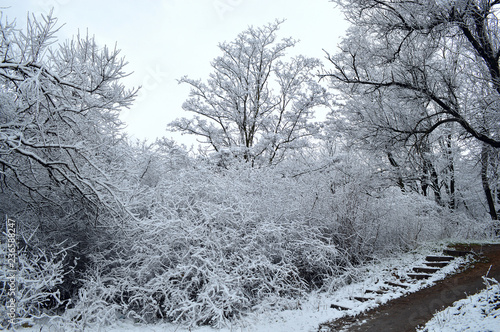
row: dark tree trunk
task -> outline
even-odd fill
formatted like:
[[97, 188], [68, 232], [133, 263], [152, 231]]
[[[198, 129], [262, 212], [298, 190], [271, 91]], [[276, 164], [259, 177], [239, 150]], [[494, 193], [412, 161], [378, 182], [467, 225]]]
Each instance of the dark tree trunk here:
[[432, 188], [434, 195], [435, 200], [439, 205], [443, 205], [441, 193], [440, 189], [439, 180], [438, 174], [434, 165], [428, 156], [430, 154], [430, 150], [428, 146], [424, 145], [423, 148], [419, 153], [423, 161], [423, 167], [422, 188], [426, 197], [427, 193], [427, 190], [429, 186]]
[[398, 164], [394, 158], [391, 152], [388, 152], [387, 154], [390, 164], [397, 169], [398, 173], [397, 183], [400, 188], [402, 192], [405, 192], [405, 188], [399, 165]]
[[452, 147], [452, 138], [451, 134], [447, 136], [446, 146], [447, 152], [448, 170], [447, 168], [449, 175], [449, 185], [447, 185], [447, 189], [449, 197], [449, 203], [448, 201], [449, 208], [453, 210], [456, 208], [455, 187], [455, 178], [454, 161]]
[[441, 193], [439, 183], [439, 178], [436, 169], [432, 163], [431, 161], [427, 160], [428, 161], [424, 161], [425, 167], [429, 173], [430, 181], [430, 185], [433, 191], [435, 200], [438, 204], [442, 206], [443, 205]]
[[492, 192], [490, 187], [488, 175], [489, 155], [489, 150], [487, 145], [483, 143], [483, 147], [481, 153], [481, 177], [483, 189], [485, 194], [489, 210], [490, 215], [492, 220], [498, 220], [498, 215], [496, 210]]

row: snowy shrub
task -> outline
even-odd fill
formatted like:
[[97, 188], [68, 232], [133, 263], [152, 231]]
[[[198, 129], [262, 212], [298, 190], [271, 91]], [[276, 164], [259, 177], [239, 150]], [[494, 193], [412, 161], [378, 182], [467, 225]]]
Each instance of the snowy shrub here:
[[55, 322], [64, 327], [65, 331], [84, 331], [88, 329], [99, 328], [110, 324], [116, 321], [120, 312], [120, 306], [112, 301], [115, 294], [115, 290], [107, 286], [106, 283], [96, 271], [89, 271], [85, 284], [79, 289], [77, 298], [75, 300], [75, 305], [65, 311], [60, 320]]
[[469, 217], [464, 213], [458, 212], [445, 214], [444, 215], [441, 222], [443, 229], [442, 234], [442, 238], [446, 238], [454, 240], [466, 240], [470, 239], [475, 240], [480, 239], [484, 240], [489, 239], [495, 239], [496, 235], [496, 227], [498, 227], [498, 221], [491, 220], [488, 216], [484, 219], [480, 220], [473, 219]]
[[[24, 244], [17, 247], [17, 260], [13, 270], [7, 259], [1, 261], [1, 286], [0, 299], [1, 303], [5, 304], [13, 298], [16, 304], [15, 313], [15, 324], [32, 323], [34, 318], [45, 316], [56, 316], [58, 308], [63, 305], [61, 298], [59, 287], [63, 282], [64, 274], [64, 263], [68, 248], [61, 245], [55, 246], [51, 251], [33, 245], [24, 239], [24, 241], [19, 240], [20, 234], [17, 239]], [[2, 306], [0, 310], [0, 314], [2, 318], [0, 322], [2, 327], [9, 327], [7, 311], [11, 309], [6, 306]], [[7, 257], [7, 241], [2, 240], [0, 247], [0, 257]], [[15, 290], [15, 296], [10, 292]]]
[[389, 188], [379, 197], [370, 201], [369, 208], [370, 213], [365, 223], [367, 227], [359, 225], [357, 229], [363, 229], [368, 236], [364, 242], [373, 246], [375, 252], [379, 249], [404, 250], [412, 248], [425, 241], [438, 241], [444, 239], [461, 239], [480, 238], [484, 239], [493, 237], [491, 222], [481, 222], [470, 218], [462, 213], [449, 210], [438, 205], [434, 201], [415, 193], [404, 193], [396, 188]]
[[93, 258], [100, 278], [100, 293], [93, 291], [95, 274], [89, 276], [86, 291], [90, 307], [101, 301], [120, 306], [127, 317], [145, 321], [161, 319], [193, 325], [209, 324], [218, 327], [251, 311], [272, 308], [283, 309], [297, 306], [297, 300], [309, 289], [321, 286], [325, 278], [338, 272], [350, 264], [345, 253], [324, 233], [330, 221], [316, 219], [310, 215], [313, 198], [305, 191], [301, 182], [268, 172], [243, 168], [219, 173], [207, 169], [179, 171], [158, 184], [150, 199], [152, 218], [126, 221], [121, 230], [112, 234], [113, 244]]
[[350, 159], [350, 156], [339, 158], [339, 162], [328, 169], [302, 176], [305, 183], [316, 183], [316, 198], [314, 212], [319, 216], [330, 216], [333, 222], [331, 230], [337, 244], [345, 249], [354, 262], [359, 262], [377, 253], [411, 249], [423, 241], [440, 240], [446, 238], [490, 238], [494, 229], [490, 222], [482, 222], [472, 219], [461, 212], [453, 211], [439, 205], [431, 198], [423, 196], [414, 192], [404, 192], [398, 187], [382, 182], [380, 177], [376, 176], [365, 167], [359, 165], [359, 161]]
[[361, 176], [357, 180], [347, 179], [333, 169], [327, 171], [288, 173], [281, 169], [259, 169], [237, 164], [231, 168], [185, 167], [174, 172], [165, 172], [154, 186], [148, 186], [134, 204], [145, 211], [141, 219], [127, 219], [121, 224], [103, 231], [98, 242], [100, 250], [92, 254], [93, 270], [89, 271], [74, 308], [70, 312], [82, 326], [97, 326], [110, 323], [119, 315], [142, 322], [152, 322], [160, 319], [192, 326], [201, 325], [224, 326], [248, 313], [272, 308], [277, 310], [297, 307], [303, 295], [313, 289], [330, 289], [332, 281], [351, 270], [352, 266], [384, 253], [412, 248], [422, 241], [439, 238], [450, 229], [448, 212], [427, 199], [392, 188], [373, 190]]

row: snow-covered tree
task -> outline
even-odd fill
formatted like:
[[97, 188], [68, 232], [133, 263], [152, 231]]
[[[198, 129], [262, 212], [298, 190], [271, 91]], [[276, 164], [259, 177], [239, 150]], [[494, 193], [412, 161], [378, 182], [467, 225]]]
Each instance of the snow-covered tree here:
[[[0, 41], [0, 174], [3, 197], [0, 211], [16, 214], [16, 202], [24, 202], [29, 209], [37, 210], [45, 204], [66, 213], [76, 213], [82, 208], [95, 217], [103, 209], [120, 213], [123, 207], [110, 178], [110, 170], [118, 164], [116, 158], [120, 158], [120, 153], [113, 150], [122, 138], [119, 131], [121, 124], [118, 115], [120, 108], [130, 106], [136, 91], [127, 91], [120, 81], [126, 74], [124, 70], [125, 63], [116, 49], [100, 48], [92, 38], [79, 36], [55, 47], [56, 19], [50, 15], [39, 19], [29, 16], [26, 31], [17, 30], [14, 24], [1, 20], [0, 25], [1, 34]], [[81, 206], [74, 203], [81, 200]]]
[[206, 82], [183, 77], [179, 82], [191, 85], [190, 97], [183, 105], [183, 110], [196, 114], [191, 118], [180, 118], [169, 125], [172, 129], [199, 136], [202, 143], [206, 143], [216, 152], [223, 156], [238, 157], [251, 162], [268, 163], [272, 164], [280, 162], [286, 155], [289, 150], [299, 149], [308, 145], [308, 138], [317, 130], [312, 120], [315, 107], [328, 104], [328, 95], [325, 89], [318, 84], [314, 72], [320, 68], [319, 60], [298, 55], [286, 62], [283, 59], [288, 49], [296, 45], [297, 41], [291, 38], [277, 40], [276, 33], [282, 21], [275, 22], [258, 28], [251, 27], [240, 34], [234, 41], [218, 44], [222, 54], [211, 63], [214, 70]]
[[[126, 184], [126, 145], [120, 131], [121, 123], [118, 117], [119, 110], [130, 105], [134, 98], [135, 90], [126, 90], [120, 80], [127, 75], [124, 71], [125, 63], [117, 50], [99, 46], [92, 38], [79, 36], [61, 44], [56, 44], [57, 23], [55, 17], [49, 16], [28, 17], [26, 29], [20, 30], [12, 23], [0, 18], [0, 213], [17, 221], [19, 252], [23, 260], [19, 263], [19, 286], [20, 294], [18, 313], [21, 319], [64, 304], [80, 286], [82, 274], [87, 266], [89, 254], [97, 249], [96, 240], [104, 232], [95, 226], [114, 226], [113, 217], [121, 218], [129, 211], [122, 186]], [[57, 263], [57, 272], [45, 270]], [[34, 305], [28, 296], [40, 302]], [[2, 303], [6, 293], [2, 292]]]
[[[355, 24], [342, 45], [340, 54], [330, 58], [335, 69], [326, 75], [333, 79], [356, 87], [359, 93], [390, 94], [401, 103], [408, 102], [416, 111], [408, 113], [408, 106], [392, 109], [393, 119], [385, 117], [383, 125], [405, 136], [427, 135], [439, 127], [450, 122], [458, 123], [468, 135], [496, 148], [500, 147], [500, 139], [497, 125], [500, 115], [497, 107], [500, 97], [500, 43], [498, 38], [497, 1], [411, 1], [401, 0], [395, 1], [375, 0], [339, 1], [351, 22]], [[407, 115], [406, 121], [397, 122], [397, 116]]]
[[[450, 143], [442, 158], [459, 145], [469, 145], [476, 141], [485, 145], [484, 152], [500, 148], [499, 112], [500, 94], [500, 45], [497, 13], [500, 3], [496, 1], [478, 1], [474, 0], [456, 1], [357, 0], [353, 1], [338, 0], [348, 18], [354, 25], [341, 45], [341, 52], [329, 57], [334, 69], [324, 75], [330, 78], [335, 87], [343, 91], [351, 114], [355, 114], [364, 123], [366, 138], [383, 143], [386, 152], [391, 153], [394, 145], [401, 144], [420, 154], [422, 162], [422, 173], [427, 176], [435, 194], [439, 195], [436, 184], [431, 155], [431, 145], [440, 141]], [[483, 186], [490, 214], [493, 219], [498, 218], [488, 176], [482, 176]], [[483, 155], [481, 159], [486, 166], [488, 158]], [[450, 162], [445, 168], [454, 169]]]

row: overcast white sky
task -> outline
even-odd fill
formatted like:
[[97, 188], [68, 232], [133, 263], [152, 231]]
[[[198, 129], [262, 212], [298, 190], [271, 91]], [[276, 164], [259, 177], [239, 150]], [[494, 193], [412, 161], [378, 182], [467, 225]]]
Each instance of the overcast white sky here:
[[324, 58], [323, 48], [333, 53], [347, 26], [338, 8], [328, 0], [0, 0], [0, 6], [9, 8], [2, 11], [11, 19], [17, 18], [20, 28], [28, 11], [35, 14], [46, 13], [52, 8], [60, 24], [65, 24], [59, 33], [60, 41], [64, 40], [79, 32], [95, 35], [98, 44], [112, 46], [116, 43], [129, 64], [127, 68], [132, 74], [125, 82], [127, 86], [143, 86], [139, 98], [131, 109], [123, 111], [122, 118], [127, 124], [127, 132], [135, 138], [153, 140], [157, 137], [172, 137], [189, 145], [191, 141], [166, 131], [166, 125], [175, 118], [190, 115], [182, 110], [182, 102], [188, 98], [189, 87], [177, 84], [176, 80], [185, 75], [194, 78], [206, 79], [210, 71], [210, 61], [220, 55], [216, 44], [225, 41], [231, 41], [250, 25], [259, 26], [278, 19], [286, 19], [279, 32], [279, 37], [293, 37], [301, 41], [293, 50], [293, 54]]

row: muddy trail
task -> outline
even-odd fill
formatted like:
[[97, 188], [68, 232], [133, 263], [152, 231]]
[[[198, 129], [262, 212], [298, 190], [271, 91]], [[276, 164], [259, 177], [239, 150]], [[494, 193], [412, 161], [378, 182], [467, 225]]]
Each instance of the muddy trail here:
[[438, 282], [433, 286], [391, 301], [355, 317], [347, 317], [320, 325], [320, 331], [368, 331], [373, 332], [382, 331], [386, 332], [391, 331], [399, 332], [414, 331], [419, 326], [423, 325], [432, 318], [435, 312], [449, 306], [454, 302], [476, 293], [485, 288], [482, 277], [488, 273], [488, 276], [500, 281], [500, 244], [492, 244], [490, 245], [459, 245], [453, 248], [457, 250], [471, 251], [477, 254], [476, 261], [463, 271]]

